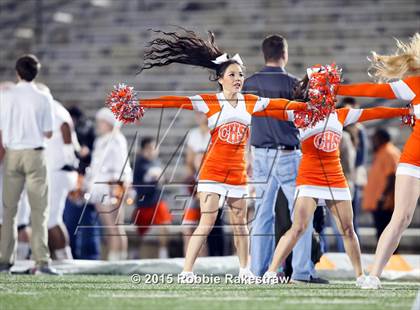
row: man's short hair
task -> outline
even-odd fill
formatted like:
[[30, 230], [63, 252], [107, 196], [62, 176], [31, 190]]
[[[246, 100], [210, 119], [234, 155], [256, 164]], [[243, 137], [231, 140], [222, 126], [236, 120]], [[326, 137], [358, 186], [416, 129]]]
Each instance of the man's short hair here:
[[155, 142], [156, 141], [153, 137], [149, 136], [145, 136], [147, 137], [142, 138], [140, 145], [142, 151], [146, 146], [148, 146], [150, 144]]
[[344, 97], [341, 102], [341, 106], [349, 105], [351, 106], [355, 106], [357, 103], [355, 98], [353, 97]]
[[41, 67], [40, 63], [36, 56], [32, 55], [28, 54], [30, 55], [25, 55], [21, 57], [17, 60], [15, 68], [20, 78], [24, 80], [29, 82], [35, 79]]
[[285, 57], [285, 53], [287, 49], [287, 42], [286, 40], [283, 36], [276, 34], [272, 35], [270, 35], [266, 37], [263, 41], [262, 45], [262, 49], [266, 63], [268, 61], [277, 61]]
[[384, 144], [389, 142], [393, 139], [392, 138], [388, 130], [384, 128], [379, 128], [375, 130], [374, 136], [380, 140], [381, 144]]

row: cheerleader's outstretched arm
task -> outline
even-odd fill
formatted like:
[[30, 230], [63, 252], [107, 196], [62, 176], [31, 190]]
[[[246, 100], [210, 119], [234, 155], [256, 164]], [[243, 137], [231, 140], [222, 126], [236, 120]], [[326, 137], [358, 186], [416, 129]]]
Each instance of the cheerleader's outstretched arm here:
[[357, 83], [355, 84], [341, 85], [338, 87], [337, 94], [343, 96], [366, 97], [382, 98], [391, 99], [395, 99], [397, 98], [390, 84], [388, 83], [383, 84], [369, 83]]
[[305, 102], [292, 101], [287, 99], [279, 98], [270, 99], [268, 98], [258, 98], [259, 102], [255, 105], [254, 110], [252, 114], [253, 116], [272, 117], [280, 120], [284, 120], [289, 121], [290, 117], [292, 111], [303, 111], [308, 109], [308, 104]]
[[193, 103], [191, 97], [183, 96], [162, 96], [160, 97], [148, 99], [140, 99], [140, 105], [145, 108], [180, 108], [184, 109], [193, 110]]
[[361, 109], [353, 109], [345, 108], [336, 110], [340, 119], [344, 119], [343, 124], [345, 126], [358, 122], [367, 121], [377, 119], [386, 119], [404, 116], [412, 114], [411, 108], [402, 108], [380, 107], [373, 107], [375, 108]]
[[380, 107], [376, 107], [374, 108], [362, 109], [362, 112], [358, 122], [361, 122], [376, 119], [386, 119], [410, 115], [410, 108], [402, 108]]

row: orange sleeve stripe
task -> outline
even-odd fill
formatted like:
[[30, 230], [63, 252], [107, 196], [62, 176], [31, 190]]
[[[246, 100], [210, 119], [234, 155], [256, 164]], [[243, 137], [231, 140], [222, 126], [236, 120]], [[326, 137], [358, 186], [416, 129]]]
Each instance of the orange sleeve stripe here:
[[205, 103], [206, 103], [209, 110], [206, 114], [208, 118], [217, 113], [221, 111], [220, 104], [216, 94], [203, 94], [201, 95], [200, 95]]
[[344, 124], [345, 121], [350, 109], [348, 108], [341, 108], [336, 110], [339, 122], [342, 124]]
[[282, 98], [275, 98], [269, 100], [269, 103], [265, 109], [266, 110], [304, 110], [307, 108], [307, 104], [303, 102], [290, 101], [290, 100]]
[[162, 97], [147, 99], [141, 99], [140, 101], [140, 105], [145, 108], [180, 108], [184, 109], [193, 110], [193, 106], [191, 101], [189, 97], [181, 96], [162, 96]]
[[420, 75], [416, 76], [412, 76], [408, 77], [407, 78], [403, 80], [412, 90], [416, 95], [417, 96], [419, 96], [420, 94]]
[[245, 94], [244, 96], [247, 112], [252, 115], [256, 104], [259, 98], [260, 97], [250, 94]]
[[360, 117], [358, 121], [360, 122], [365, 121], [376, 119], [384, 119], [397, 117], [407, 115], [411, 114], [410, 113], [410, 109], [408, 108], [399, 108], [379, 107], [374, 107], [376, 108], [363, 109]]
[[288, 120], [287, 111], [290, 110], [306, 110], [308, 105], [304, 102], [300, 102], [292, 101], [286, 99], [280, 98], [274, 98], [276, 99], [271, 99], [267, 107], [262, 111], [253, 113], [252, 116], [272, 117], [281, 120]]
[[341, 85], [339, 86], [337, 92], [338, 95], [346, 96], [365, 97], [385, 98], [388, 99], [395, 99], [396, 97], [390, 85], [388, 84], [363, 83], [362, 83], [357, 83], [359, 84]]
[[262, 111], [256, 112], [252, 114], [253, 116], [262, 117], [272, 117], [281, 120], [288, 120], [287, 115], [288, 114], [284, 112], [287, 110], [264, 110]]

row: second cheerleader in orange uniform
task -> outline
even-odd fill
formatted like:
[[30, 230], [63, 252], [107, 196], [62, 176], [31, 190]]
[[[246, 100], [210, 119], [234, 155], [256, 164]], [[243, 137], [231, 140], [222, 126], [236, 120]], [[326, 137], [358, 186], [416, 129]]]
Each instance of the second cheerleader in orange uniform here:
[[395, 205], [393, 214], [390, 222], [382, 234], [379, 240], [372, 269], [362, 288], [369, 289], [377, 289], [381, 287], [379, 278], [388, 261], [396, 249], [403, 233], [411, 222], [420, 194], [420, 72], [420, 34], [416, 33], [409, 43], [397, 42], [397, 52], [393, 55], [379, 55], [373, 52], [371, 75], [381, 82], [389, 83], [362, 83], [350, 85], [341, 85], [338, 89], [338, 94], [348, 96], [371, 97], [406, 100], [413, 105], [415, 121], [415, 126], [404, 147], [396, 173], [395, 190]]
[[204, 157], [199, 175], [197, 190], [200, 196], [200, 205], [201, 215], [199, 223], [190, 239], [187, 249], [183, 272], [181, 274], [181, 280], [187, 283], [194, 280], [193, 266], [200, 250], [215, 222], [219, 205], [219, 199], [224, 196], [230, 208], [231, 222], [240, 265], [239, 275], [246, 280], [253, 277], [252, 273], [248, 270], [249, 242], [247, 223], [247, 202], [246, 147], [252, 115], [260, 115], [268, 110], [275, 118], [286, 119], [286, 110], [306, 110], [308, 104], [301, 102], [295, 102], [284, 99], [269, 99], [241, 93], [244, 80], [243, 65], [241, 58], [237, 54], [230, 58], [215, 45], [212, 33], [209, 40], [203, 40], [190, 30], [185, 34], [160, 32], [162, 36], [150, 42], [151, 49], [145, 53], [145, 64], [142, 70], [174, 63], [179, 63], [198, 66], [210, 69], [214, 74], [214, 80], [218, 82], [222, 91], [215, 94], [203, 94], [189, 97], [175, 96], [166, 96], [153, 99], [140, 99], [140, 105], [146, 108], [180, 108], [198, 111], [206, 115], [211, 133], [211, 143]]
[[[276, 277], [277, 269], [290, 253], [311, 220], [317, 206], [317, 201], [323, 199], [332, 213], [343, 238], [345, 249], [353, 266], [357, 280], [355, 285], [360, 286], [364, 279], [359, 242], [353, 226], [353, 216], [350, 190], [344, 175], [340, 161], [339, 145], [342, 137], [343, 127], [354, 123], [376, 119], [391, 118], [410, 114], [410, 108], [397, 108], [377, 107], [369, 109], [352, 109], [346, 108], [338, 109], [332, 113], [324, 120], [319, 122], [313, 127], [300, 130], [300, 135], [303, 155], [299, 169], [297, 179], [296, 198], [292, 226], [280, 239], [275, 251], [272, 262], [264, 277], [267, 282]], [[293, 113], [288, 112], [288, 119], [293, 122], [294, 118]], [[302, 84], [300, 89], [306, 89], [306, 85]]]

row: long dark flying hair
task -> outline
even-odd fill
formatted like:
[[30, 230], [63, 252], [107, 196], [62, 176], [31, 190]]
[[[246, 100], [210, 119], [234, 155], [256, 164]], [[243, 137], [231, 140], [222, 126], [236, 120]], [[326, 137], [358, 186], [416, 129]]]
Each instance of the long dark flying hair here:
[[293, 93], [293, 99], [299, 101], [308, 101], [309, 79], [308, 75], [306, 74], [303, 79], [296, 83]]
[[216, 64], [211, 61], [224, 54], [215, 43], [215, 37], [213, 32], [209, 31], [207, 40], [201, 39], [195, 32], [179, 27], [184, 33], [174, 32], [167, 32], [160, 30], [150, 30], [161, 35], [148, 43], [147, 48], [144, 54], [144, 62], [137, 74], [139, 74], [144, 70], [168, 65], [174, 63], [185, 64], [209, 69], [214, 73], [210, 80], [216, 80], [223, 75], [227, 67], [232, 63], [239, 64], [234, 60], [229, 60], [221, 64]]

